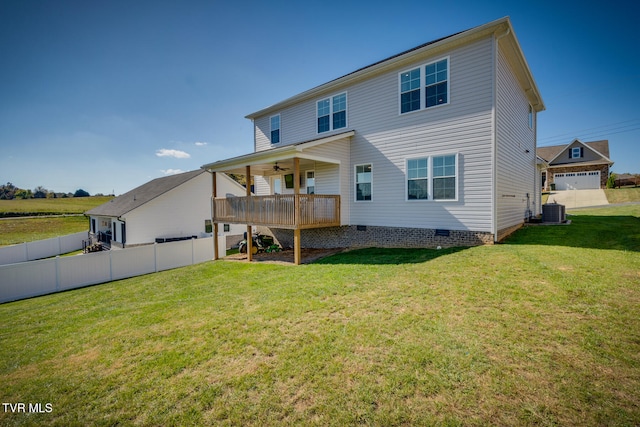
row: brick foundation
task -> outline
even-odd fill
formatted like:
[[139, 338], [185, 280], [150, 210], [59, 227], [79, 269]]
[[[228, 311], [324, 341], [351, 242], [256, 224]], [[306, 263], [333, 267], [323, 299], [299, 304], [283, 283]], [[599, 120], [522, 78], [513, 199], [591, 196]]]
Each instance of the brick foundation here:
[[[301, 230], [301, 240], [303, 248], [347, 248], [370, 247], [401, 248], [426, 248], [464, 246], [475, 246], [493, 244], [494, 239], [492, 233], [456, 230], [440, 230], [417, 228], [370, 226], [343, 226], [337, 227], [310, 229]], [[266, 234], [273, 235], [277, 242], [284, 248], [293, 247], [293, 230], [277, 229], [271, 229], [260, 227], [260, 231]]]

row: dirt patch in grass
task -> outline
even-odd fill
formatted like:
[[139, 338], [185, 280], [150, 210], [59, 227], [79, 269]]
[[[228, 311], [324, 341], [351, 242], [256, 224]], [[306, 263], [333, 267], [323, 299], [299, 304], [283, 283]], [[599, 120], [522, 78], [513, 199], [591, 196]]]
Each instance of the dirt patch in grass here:
[[[284, 250], [279, 252], [263, 253], [258, 253], [253, 256], [253, 261], [287, 265], [291, 265], [294, 264], [294, 250]], [[303, 248], [301, 251], [301, 264], [307, 264], [312, 263], [322, 258], [339, 253], [344, 252], [344, 248], [321, 249], [307, 248]], [[236, 254], [228, 255], [223, 259], [233, 261], [247, 261], [247, 254], [238, 253]]]

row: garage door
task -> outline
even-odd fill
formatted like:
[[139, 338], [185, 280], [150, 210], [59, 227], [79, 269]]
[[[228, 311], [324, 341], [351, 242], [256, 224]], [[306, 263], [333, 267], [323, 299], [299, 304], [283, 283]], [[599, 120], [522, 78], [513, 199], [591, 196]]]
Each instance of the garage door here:
[[556, 190], [590, 189], [600, 189], [600, 171], [584, 171], [586, 172], [554, 173], [554, 181], [556, 185]]

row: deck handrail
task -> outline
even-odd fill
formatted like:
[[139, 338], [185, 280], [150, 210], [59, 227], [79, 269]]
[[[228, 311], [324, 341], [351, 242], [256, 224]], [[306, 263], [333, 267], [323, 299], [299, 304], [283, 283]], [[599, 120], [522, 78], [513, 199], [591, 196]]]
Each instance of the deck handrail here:
[[[294, 229], [340, 226], [340, 195], [281, 194], [279, 195], [232, 197], [224, 198], [215, 198], [213, 205], [213, 220], [217, 223], [231, 223], [268, 226], [276, 228], [287, 228]], [[298, 206], [298, 213], [296, 216], [296, 206]]]

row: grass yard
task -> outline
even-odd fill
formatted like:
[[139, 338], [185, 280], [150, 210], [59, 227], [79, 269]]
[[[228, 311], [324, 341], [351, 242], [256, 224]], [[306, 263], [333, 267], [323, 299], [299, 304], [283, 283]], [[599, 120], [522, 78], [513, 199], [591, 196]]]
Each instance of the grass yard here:
[[17, 218], [10, 218], [0, 219], [0, 246], [16, 244], [44, 239], [61, 236], [87, 230], [89, 229], [89, 220], [83, 216], [59, 216], [57, 217], [39, 217]]
[[95, 196], [93, 197], [61, 198], [57, 199], [28, 199], [0, 200], [0, 217], [9, 217], [31, 215], [50, 215], [73, 214], [81, 214], [88, 210], [98, 206], [114, 198], [110, 196]]
[[295, 267], [269, 264], [217, 261], [53, 295], [0, 305], [0, 401], [8, 403], [41, 403], [44, 413], [14, 413], [0, 410], [0, 425], [110, 426], [115, 425], [379, 425], [585, 425], [640, 425], [640, 205], [576, 211], [569, 226], [531, 226], [517, 232], [505, 244], [465, 249], [425, 250], [366, 249], [337, 255], [314, 264]]
[[636, 202], [640, 202], [640, 187], [636, 188], [631, 188], [609, 189], [605, 189], [605, 193], [608, 201], [612, 204], [619, 203]]

